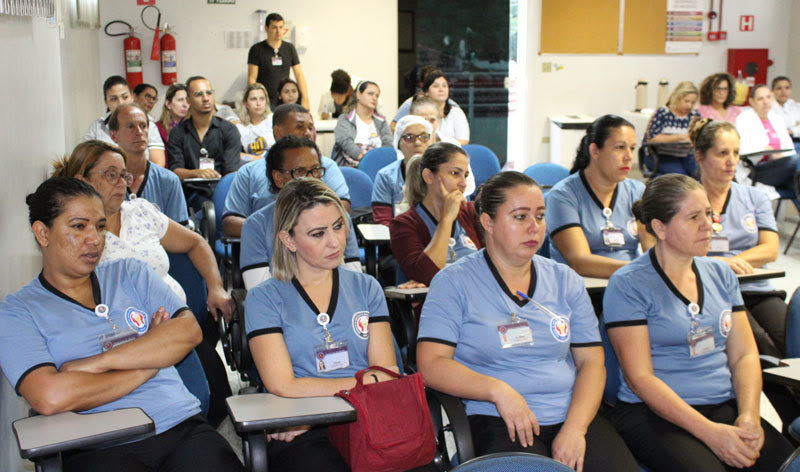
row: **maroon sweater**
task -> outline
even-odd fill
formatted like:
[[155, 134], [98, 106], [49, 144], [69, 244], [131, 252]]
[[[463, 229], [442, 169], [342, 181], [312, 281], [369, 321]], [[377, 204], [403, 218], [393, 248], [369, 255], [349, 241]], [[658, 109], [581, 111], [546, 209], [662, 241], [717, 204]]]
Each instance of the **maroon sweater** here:
[[[433, 277], [441, 269], [423, 252], [432, 238], [426, 225], [414, 208], [410, 209], [392, 219], [389, 225], [392, 251], [401, 268], [409, 280], [413, 280], [429, 286]], [[461, 206], [457, 219], [461, 226], [479, 250], [483, 247], [473, 202], [467, 202]]]

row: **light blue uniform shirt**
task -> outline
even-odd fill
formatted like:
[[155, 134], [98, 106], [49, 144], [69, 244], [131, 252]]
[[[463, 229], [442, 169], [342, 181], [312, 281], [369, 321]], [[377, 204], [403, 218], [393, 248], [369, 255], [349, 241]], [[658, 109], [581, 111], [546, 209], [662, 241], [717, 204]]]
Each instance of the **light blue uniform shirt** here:
[[382, 289], [377, 281], [371, 276], [339, 267], [333, 271], [333, 283], [330, 304], [326, 312], [330, 317], [328, 329], [334, 341], [347, 341], [350, 367], [318, 374], [315, 349], [324, 343], [323, 327], [317, 323], [317, 316], [320, 312], [298, 281], [284, 282], [272, 278], [257, 286], [248, 293], [245, 308], [247, 314], [245, 326], [248, 340], [264, 334], [281, 333], [290, 356], [295, 377], [319, 377], [332, 378], [353, 377], [357, 371], [369, 366], [367, 351], [369, 339], [369, 325], [378, 322], [390, 322], [389, 313]]
[[[766, 194], [761, 189], [751, 186], [746, 186], [733, 181], [721, 213], [722, 232], [718, 234], [727, 237], [729, 241], [729, 252], [709, 252], [710, 256], [732, 257], [759, 244], [759, 230], [778, 232], [770, 201]], [[767, 279], [741, 284], [741, 290], [764, 291], [770, 291], [775, 290]]]
[[553, 235], [567, 228], [580, 227], [583, 231], [592, 254], [615, 259], [628, 261], [636, 259], [639, 243], [636, 221], [631, 208], [633, 203], [640, 199], [645, 187], [641, 182], [631, 179], [626, 179], [618, 183], [611, 200], [610, 207], [612, 214], [610, 219], [614, 227], [622, 230], [626, 245], [619, 247], [604, 246], [601, 230], [606, 227], [606, 218], [603, 214], [604, 206], [591, 189], [582, 170], [562, 180], [551, 189], [546, 198], [546, 218], [548, 233], [550, 237], [550, 256], [558, 262], [566, 262], [553, 242]]
[[173, 172], [160, 166], [151, 164], [151, 162], [147, 161], [144, 179], [140, 186], [136, 195], [147, 200], [155, 205], [166, 215], [171, 219], [182, 225], [187, 223], [189, 219], [187, 209], [185, 196], [178, 176]]
[[[274, 202], [261, 209], [246, 218], [242, 228], [241, 236], [240, 265], [242, 272], [259, 267], [268, 267], [271, 261], [273, 250], [274, 220], [275, 203]], [[359, 261], [359, 252], [352, 222], [348, 214], [347, 221], [349, 228], [347, 237], [344, 258], [344, 263]]]
[[[226, 197], [223, 216], [233, 215], [245, 218], [277, 199], [277, 193], [273, 193], [270, 189], [269, 181], [266, 174], [266, 157], [247, 164], [241, 167], [233, 181]], [[321, 159], [322, 166], [326, 169], [322, 181], [335, 191], [341, 199], [349, 200], [350, 196], [348, 187], [341, 171], [334, 161], [324, 156]]]
[[[39, 367], [52, 366], [58, 369], [65, 362], [101, 354], [100, 335], [112, 332], [111, 323], [56, 289], [41, 274], [19, 291], [8, 296], [0, 305], [0, 365], [6, 377], [19, 393], [19, 385], [28, 374]], [[115, 323], [117, 330], [134, 329], [141, 335], [149, 329], [152, 316], [161, 306], [174, 316], [188, 308], [146, 264], [132, 259], [121, 259], [97, 267], [91, 277], [95, 303], [109, 305], [109, 318]], [[176, 369], [171, 367], [160, 369], [155, 376], [130, 393], [117, 400], [86, 411], [90, 413], [140, 406], [156, 424], [156, 433], [161, 433], [200, 412], [199, 401], [185, 387]]]
[[[457, 218], [453, 223], [450, 235], [450, 237], [455, 244], [452, 249], [455, 253], [456, 260], [474, 253], [477, 251], [477, 247], [460, 224]], [[432, 239], [438, 225], [438, 222], [421, 202], [414, 208], [428, 229], [429, 233]], [[450, 248], [448, 248], [448, 252], [447, 263], [452, 262], [451, 257]]]
[[375, 178], [371, 200], [372, 205], [380, 205], [392, 207], [394, 216], [394, 204], [403, 202], [404, 171], [402, 163], [404, 159], [399, 159], [378, 171]]
[[[604, 294], [604, 316], [605, 330], [625, 326], [646, 325], [648, 329], [653, 369], [656, 376], [690, 405], [718, 404], [733, 398], [734, 394], [726, 350], [727, 336], [731, 326], [731, 313], [745, 310], [736, 276], [726, 263], [710, 258], [694, 258], [693, 270], [697, 278], [698, 304], [701, 311], [697, 318], [702, 328], [712, 327], [714, 338], [714, 350], [691, 358], [687, 337], [690, 331], [691, 317], [688, 310], [689, 300], [682, 295], [667, 277], [656, 258], [654, 249], [613, 273]], [[618, 395], [619, 400], [631, 403], [641, 402], [626, 383], [620, 367], [621, 386]]]
[[[582, 278], [567, 266], [535, 255], [531, 263], [531, 280], [527, 295], [559, 316], [559, 321], [528, 301], [524, 302], [512, 295], [483, 249], [439, 271], [433, 280], [421, 313], [418, 342], [436, 342], [455, 347], [454, 359], [476, 372], [505, 381], [525, 398], [529, 406], [543, 426], [564, 422], [571, 399], [576, 373], [571, 348], [601, 345], [597, 320]], [[497, 327], [511, 322], [511, 311], [529, 323], [535, 344], [502, 349]], [[492, 402], [465, 400], [467, 415], [477, 414], [500, 416]]]

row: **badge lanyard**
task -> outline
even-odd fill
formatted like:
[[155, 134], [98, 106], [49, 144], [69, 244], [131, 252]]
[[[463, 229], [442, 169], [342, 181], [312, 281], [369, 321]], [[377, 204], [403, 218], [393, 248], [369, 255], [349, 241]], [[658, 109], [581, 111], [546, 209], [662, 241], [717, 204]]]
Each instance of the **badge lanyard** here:
[[331, 320], [330, 316], [326, 313], [319, 313], [316, 318], [317, 322], [323, 329], [323, 343], [315, 348], [314, 352], [314, 356], [316, 367], [318, 373], [324, 373], [348, 367], [350, 366], [349, 357], [348, 346], [346, 341], [334, 341], [327, 327]]
[[117, 329], [116, 325], [113, 320], [109, 316], [109, 307], [105, 304], [100, 303], [95, 307], [94, 312], [98, 317], [103, 318], [111, 324], [112, 330], [116, 331]]
[[601, 230], [603, 242], [604, 245], [612, 249], [619, 247], [623, 247], [625, 244], [624, 235], [622, 230], [615, 227], [611, 220], [613, 212], [611, 208], [606, 207], [601, 211], [606, 221], [605, 227]]
[[721, 234], [723, 227], [721, 223], [721, 215], [712, 211], [712, 229], [713, 233], [711, 239], [710, 252], [728, 252], [730, 248], [728, 237]]
[[687, 307], [691, 320], [689, 332], [687, 335], [687, 341], [689, 345], [689, 352], [691, 357], [695, 357], [713, 351], [714, 347], [713, 329], [709, 327], [701, 328], [699, 320], [700, 309], [697, 303], [691, 302]]

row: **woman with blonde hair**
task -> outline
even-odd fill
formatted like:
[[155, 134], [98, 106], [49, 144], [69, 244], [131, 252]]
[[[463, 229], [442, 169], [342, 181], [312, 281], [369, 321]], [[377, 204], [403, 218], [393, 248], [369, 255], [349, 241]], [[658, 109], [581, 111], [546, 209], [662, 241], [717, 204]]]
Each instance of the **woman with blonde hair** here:
[[[688, 130], [693, 119], [701, 117], [694, 107], [699, 94], [695, 85], [689, 81], [683, 81], [678, 84], [669, 97], [667, 105], [658, 109], [649, 122], [640, 153], [640, 157], [649, 169], [654, 170], [655, 164], [654, 157], [650, 155], [646, 147], [648, 143], [684, 143], [689, 144]], [[696, 163], [693, 152], [686, 153], [682, 150], [660, 149], [658, 153], [659, 159], [656, 175], [675, 173], [693, 176], [696, 169]]]
[[272, 128], [272, 116], [270, 112], [268, 95], [265, 87], [261, 84], [256, 82], [247, 86], [244, 92], [239, 113], [241, 122], [236, 123], [244, 152], [243, 159], [250, 160], [261, 158], [265, 155], [266, 150], [275, 143]]
[[[267, 392], [285, 397], [329, 396], [355, 386], [355, 373], [370, 366], [379, 366], [398, 371], [386, 302], [381, 287], [372, 276], [341, 267], [349, 229], [346, 212], [337, 194], [321, 181], [305, 177], [290, 181], [281, 189], [275, 204], [272, 273], [273, 277], [250, 290], [246, 302], [246, 331], [254, 361]], [[327, 427], [300, 426], [289, 431], [272, 434], [268, 445], [271, 470], [314, 470], [347, 471], [348, 467], [327, 436]], [[375, 383], [393, 378], [380, 371], [367, 371], [363, 383]]]

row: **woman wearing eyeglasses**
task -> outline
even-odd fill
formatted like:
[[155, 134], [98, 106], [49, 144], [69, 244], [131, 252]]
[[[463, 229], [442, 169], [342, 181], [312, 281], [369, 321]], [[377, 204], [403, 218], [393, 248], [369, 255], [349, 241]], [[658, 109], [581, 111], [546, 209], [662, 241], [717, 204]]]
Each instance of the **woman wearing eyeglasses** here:
[[404, 211], [409, 207], [403, 204], [403, 189], [408, 162], [415, 155], [422, 154], [431, 143], [434, 131], [432, 125], [426, 120], [420, 116], [406, 115], [399, 120], [395, 128], [393, 143], [399, 159], [380, 170], [376, 175], [372, 195], [372, 210], [374, 222], [388, 226], [392, 217]]
[[125, 200], [127, 186], [132, 182], [132, 174], [127, 173], [125, 155], [121, 149], [98, 140], [90, 140], [78, 145], [69, 157], [55, 162], [53, 177], [73, 177], [85, 181], [94, 187], [102, 197], [107, 220], [105, 249], [102, 255], [101, 263], [127, 258], [134, 258], [144, 262], [157, 273], [172, 290], [185, 301], [186, 296], [180, 284], [168, 274], [169, 266], [167, 252], [186, 253], [205, 281], [208, 289], [208, 309], [216, 319], [219, 312], [228, 320], [232, 314], [233, 302], [223, 286], [214, 255], [201, 236], [171, 220], [147, 200], [131, 196], [131, 200]]
[[410, 209], [391, 220], [390, 229], [392, 251], [405, 275], [412, 280], [429, 285], [434, 275], [449, 263], [476, 251], [482, 247], [473, 202], [467, 202], [464, 195], [469, 167], [469, 158], [463, 149], [453, 144], [441, 142], [431, 145], [422, 155], [413, 157], [406, 168], [405, 196]]

